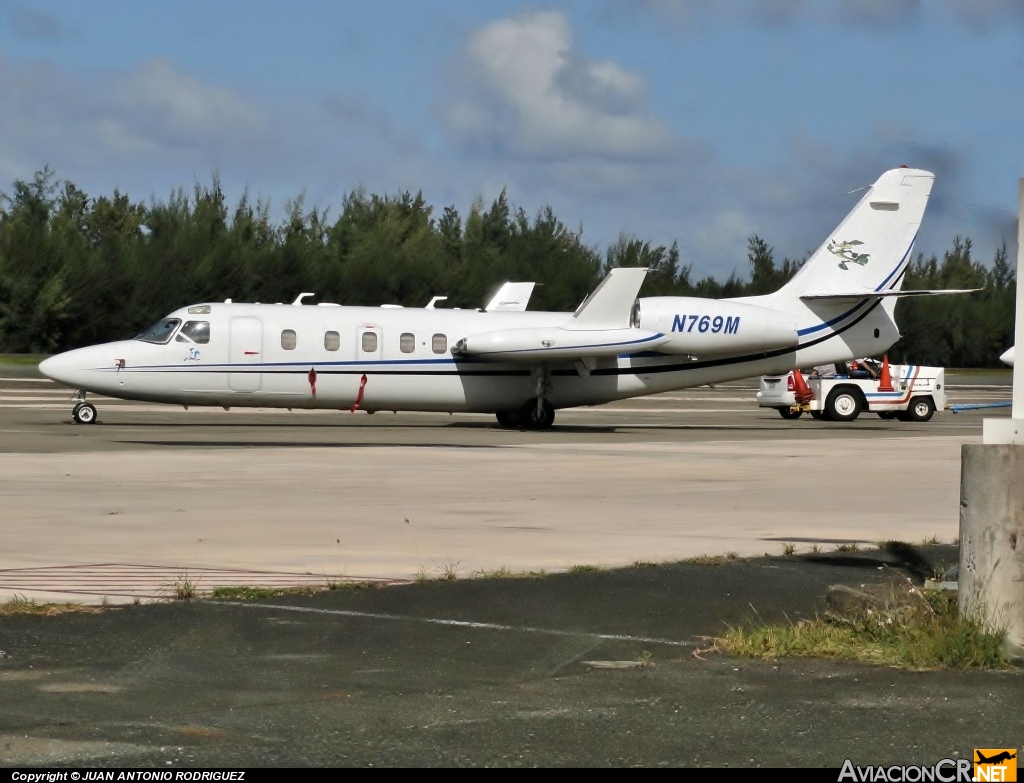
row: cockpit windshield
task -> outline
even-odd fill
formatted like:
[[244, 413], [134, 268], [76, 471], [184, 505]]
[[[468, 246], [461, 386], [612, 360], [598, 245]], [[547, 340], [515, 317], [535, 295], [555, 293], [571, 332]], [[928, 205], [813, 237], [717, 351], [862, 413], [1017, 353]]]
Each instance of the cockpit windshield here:
[[180, 319], [174, 318], [167, 318], [162, 320], [135, 336], [135, 339], [156, 344], [164, 344], [168, 342], [176, 329], [181, 323]]

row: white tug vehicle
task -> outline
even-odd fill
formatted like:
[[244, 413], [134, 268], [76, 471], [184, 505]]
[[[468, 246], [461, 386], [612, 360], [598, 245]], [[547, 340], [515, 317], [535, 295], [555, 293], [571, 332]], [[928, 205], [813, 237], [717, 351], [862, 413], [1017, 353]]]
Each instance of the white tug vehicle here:
[[889, 365], [887, 358], [881, 360], [863, 359], [817, 367], [810, 371], [806, 380], [802, 371], [798, 369], [787, 374], [762, 376], [757, 399], [759, 406], [776, 409], [784, 419], [797, 419], [806, 411], [814, 418], [842, 422], [854, 421], [862, 412], [876, 413], [880, 418], [914, 422], [928, 422], [936, 411], [945, 410], [947, 401], [943, 368], [917, 365]]

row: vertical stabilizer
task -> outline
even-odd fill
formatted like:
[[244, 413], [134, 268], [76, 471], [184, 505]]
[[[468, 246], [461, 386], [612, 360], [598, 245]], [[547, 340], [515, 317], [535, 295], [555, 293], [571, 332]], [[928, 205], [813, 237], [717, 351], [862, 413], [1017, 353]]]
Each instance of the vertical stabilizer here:
[[895, 290], [900, 288], [932, 187], [934, 175], [923, 170], [900, 168], [885, 172], [870, 188], [855, 207], [814, 253], [788, 284], [781, 289], [780, 294], [793, 294]]

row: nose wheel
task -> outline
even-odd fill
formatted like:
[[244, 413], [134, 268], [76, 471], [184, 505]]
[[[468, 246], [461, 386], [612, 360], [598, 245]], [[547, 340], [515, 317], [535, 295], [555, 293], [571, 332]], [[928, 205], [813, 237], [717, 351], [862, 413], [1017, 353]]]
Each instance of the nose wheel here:
[[97, 410], [92, 404], [85, 402], [80, 402], [74, 406], [72, 413], [74, 421], [79, 424], [92, 424], [96, 422], [97, 416]]

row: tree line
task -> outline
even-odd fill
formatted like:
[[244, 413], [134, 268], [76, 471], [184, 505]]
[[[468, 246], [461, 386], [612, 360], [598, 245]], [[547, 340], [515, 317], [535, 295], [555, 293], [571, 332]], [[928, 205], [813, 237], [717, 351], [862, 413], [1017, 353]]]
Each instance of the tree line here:
[[[210, 184], [175, 190], [165, 201], [138, 202], [117, 191], [94, 198], [46, 168], [29, 181], [17, 180], [0, 199], [0, 353], [48, 353], [130, 336], [181, 305], [204, 301], [290, 302], [301, 291], [316, 291], [318, 300], [361, 305], [396, 304], [423, 306], [433, 295], [448, 295], [447, 307], [478, 307], [503, 280], [537, 280], [531, 310], [573, 310], [612, 266], [643, 266], [652, 269], [640, 294], [721, 298], [771, 293], [793, 276], [804, 260], [785, 258], [777, 264], [772, 247], [756, 234], [748, 241], [749, 278], [695, 276], [692, 264], [682, 264], [677, 242], [666, 248], [624, 233], [603, 252], [587, 244], [544, 206], [532, 216], [510, 204], [504, 191], [488, 205], [478, 199], [464, 216], [449, 205], [437, 217], [419, 192], [380, 196], [359, 189], [344, 197], [337, 218], [316, 207], [307, 209], [301, 196], [286, 203], [283, 218], [274, 223], [268, 202], [245, 194], [230, 207], [216, 174]], [[1015, 276], [1004, 244], [989, 266], [972, 256], [971, 239], [957, 237], [941, 258], [918, 255], [908, 270], [905, 288], [984, 288], [969, 296], [916, 298], [899, 302], [896, 315], [903, 337], [889, 354], [895, 360], [963, 367], [997, 366], [999, 354], [1013, 343]]]

